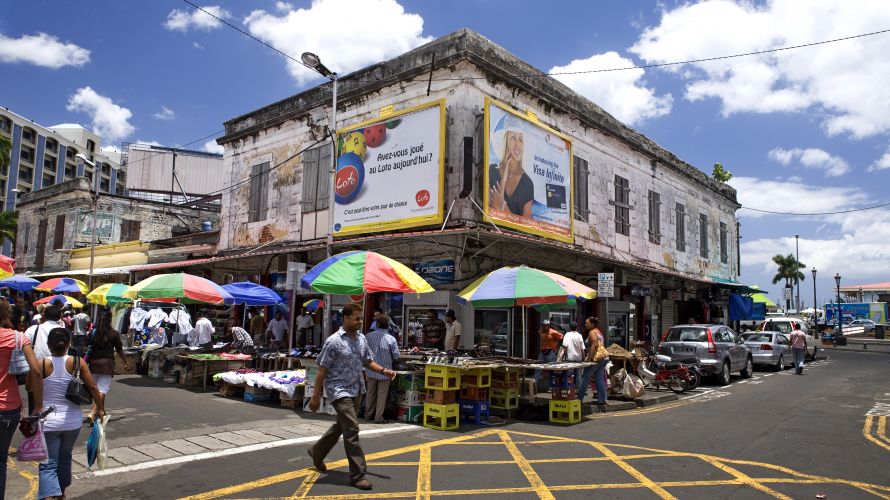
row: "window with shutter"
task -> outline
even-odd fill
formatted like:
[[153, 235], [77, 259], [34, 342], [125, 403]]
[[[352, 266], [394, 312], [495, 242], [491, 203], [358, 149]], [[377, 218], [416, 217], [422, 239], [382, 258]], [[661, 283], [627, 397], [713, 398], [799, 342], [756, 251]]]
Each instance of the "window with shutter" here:
[[661, 243], [660, 208], [661, 202], [659, 193], [650, 190], [648, 193], [649, 211], [649, 241], [653, 243]]
[[319, 160], [319, 148], [314, 148], [303, 153], [303, 170], [301, 192], [302, 212], [311, 212], [317, 210], [316, 201], [317, 195]]
[[58, 214], [56, 217], [54, 233], [54, 237], [52, 249], [57, 250], [64, 248], [64, 237], [65, 221], [66, 217], [65, 214]]
[[630, 206], [629, 201], [629, 183], [628, 179], [615, 175], [615, 198], [614, 202], [615, 208], [615, 229], [616, 233], [628, 236], [630, 224], [629, 213]]
[[720, 257], [721, 263], [728, 264], [728, 229], [726, 223], [720, 221], [719, 227], [719, 231]]
[[42, 270], [45, 260], [45, 255], [46, 241], [48, 222], [45, 218], [39, 221], [38, 230], [38, 235], [36, 245], [35, 268]]
[[265, 162], [251, 167], [251, 173], [249, 195], [249, 213], [248, 222], [256, 222], [265, 220], [267, 217], [268, 195], [268, 184], [270, 168], [270, 162]]
[[588, 174], [589, 176], [588, 162], [576, 156], [573, 158], [574, 174], [574, 204], [575, 218], [589, 223]]
[[676, 242], [677, 250], [683, 252], [687, 251], [686, 250], [685, 217], [686, 217], [685, 207], [683, 204], [677, 203], [675, 208], [676, 214]]
[[708, 217], [704, 214], [700, 214], [699, 220], [700, 226], [700, 256], [703, 258], [708, 258]]

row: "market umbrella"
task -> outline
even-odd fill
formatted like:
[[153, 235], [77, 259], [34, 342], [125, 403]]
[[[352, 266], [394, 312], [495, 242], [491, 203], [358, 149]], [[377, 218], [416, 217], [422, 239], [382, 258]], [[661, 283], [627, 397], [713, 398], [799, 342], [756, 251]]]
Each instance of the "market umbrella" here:
[[60, 293], [61, 292], [72, 292], [85, 294], [89, 292], [88, 286], [82, 281], [71, 278], [52, 278], [41, 283], [34, 287], [35, 290]]
[[75, 308], [83, 308], [83, 304], [79, 301], [71, 297], [63, 295], [53, 295], [45, 297], [34, 302], [35, 305], [46, 304], [51, 303], [55, 305], [70, 305]]
[[[753, 302], [759, 302], [764, 303], [766, 307], [773, 308], [778, 307], [776, 303], [771, 300], [767, 297], [765, 292], [758, 292], [751, 295]], [[759, 287], [756, 285], [752, 285], [750, 288], [759, 290]]]
[[178, 299], [184, 303], [232, 304], [235, 300], [226, 290], [211, 281], [201, 277], [184, 273], [172, 273], [152, 276], [133, 285], [123, 295], [128, 298], [153, 299]]
[[472, 283], [458, 294], [458, 303], [470, 303], [477, 307], [508, 307], [516, 305], [523, 307], [522, 316], [522, 333], [524, 340], [527, 335], [527, 331], [525, 307], [552, 304], [563, 304], [573, 300], [582, 300], [596, 298], [596, 291], [582, 284], [558, 274], [523, 266], [514, 267], [504, 267], [487, 274]]
[[324, 309], [324, 301], [320, 299], [312, 299], [303, 303], [303, 307], [309, 311], [314, 312], [320, 308]]
[[20, 274], [18, 275], [14, 275], [4, 279], [0, 280], [0, 287], [6, 287], [15, 290], [25, 292], [33, 290], [35, 286], [41, 283], [37, 280], [24, 275]]
[[335, 255], [328, 258], [315, 266], [305, 274], [301, 281], [301, 287], [323, 293], [350, 295], [379, 292], [400, 292], [427, 293], [435, 291], [427, 282], [408, 267], [390, 258], [371, 251], [351, 251]]
[[129, 288], [128, 285], [116, 283], [105, 284], [98, 287], [92, 291], [87, 295], [87, 300], [92, 303], [104, 306], [122, 303], [129, 303], [133, 300], [123, 295]]
[[251, 282], [239, 282], [221, 286], [222, 288], [230, 294], [234, 299], [234, 304], [242, 304], [252, 306], [274, 305], [283, 302], [283, 299], [273, 290], [267, 287]]
[[0, 255], [0, 279], [6, 278], [13, 275], [15, 266], [15, 260], [11, 258], [6, 256]]

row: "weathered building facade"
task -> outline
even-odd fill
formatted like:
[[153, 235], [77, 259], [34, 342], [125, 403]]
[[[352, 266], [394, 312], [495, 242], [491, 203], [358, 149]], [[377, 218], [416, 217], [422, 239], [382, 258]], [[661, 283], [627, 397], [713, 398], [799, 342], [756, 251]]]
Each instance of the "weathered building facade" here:
[[[19, 220], [16, 244], [17, 269], [26, 272], [39, 272], [69, 270], [69, 256], [74, 249], [90, 247], [92, 238], [93, 203], [90, 182], [85, 178], [77, 178], [21, 196], [18, 203]], [[149, 242], [202, 231], [208, 221], [211, 227], [218, 227], [219, 213], [215, 210], [204, 210], [102, 193], [98, 198], [96, 234], [96, 245], [107, 245], [125, 242]]]
[[[259, 246], [279, 248], [293, 260], [313, 264], [325, 257], [324, 243], [332, 226], [339, 232], [355, 193], [339, 191], [350, 179], [344, 158], [367, 158], [369, 147], [384, 143], [376, 137], [376, 120], [394, 128], [413, 115], [399, 112], [437, 105], [444, 107], [441, 153], [429, 157], [442, 160], [441, 183], [415, 193], [413, 185], [360, 183], [356, 193], [366, 198], [381, 190], [397, 196], [410, 189], [408, 205], [418, 212], [431, 197], [439, 215], [420, 223], [366, 224], [345, 235], [335, 233], [334, 252], [370, 248], [410, 265], [441, 260], [452, 262], [453, 281], [436, 284], [437, 293], [417, 297], [381, 298], [393, 316], [407, 325], [413, 307], [456, 308], [465, 328], [476, 333], [462, 339], [466, 346], [483, 341], [504, 324], [511, 335], [510, 352], [533, 354], [535, 338], [518, 336], [519, 311], [484, 311], [458, 305], [454, 293], [484, 273], [501, 266], [523, 264], [559, 272], [595, 287], [598, 272], [615, 272], [616, 297], [579, 306], [574, 315], [597, 314], [628, 341], [690, 318], [725, 320], [725, 284], [737, 281], [739, 273], [735, 190], [716, 181], [619, 121], [585, 98], [472, 31], [462, 29], [394, 59], [348, 74], [339, 80], [337, 193], [335, 221], [329, 221], [331, 142], [325, 138], [331, 121], [331, 82], [226, 122], [226, 135], [217, 141], [225, 147], [224, 160], [232, 189], [223, 194], [219, 250], [233, 254]], [[496, 217], [490, 205], [495, 173], [496, 129], [505, 122], [504, 134], [519, 126], [567, 147], [564, 176], [553, 161], [536, 156], [524, 174], [546, 176], [546, 202], [537, 198], [525, 214]], [[350, 130], [365, 134], [357, 145], [349, 145]], [[567, 232], [559, 237], [549, 234], [557, 220]], [[364, 181], [380, 173], [360, 169]], [[496, 124], [492, 118], [496, 112], [508, 117]], [[536, 225], [532, 219], [551, 221]]]

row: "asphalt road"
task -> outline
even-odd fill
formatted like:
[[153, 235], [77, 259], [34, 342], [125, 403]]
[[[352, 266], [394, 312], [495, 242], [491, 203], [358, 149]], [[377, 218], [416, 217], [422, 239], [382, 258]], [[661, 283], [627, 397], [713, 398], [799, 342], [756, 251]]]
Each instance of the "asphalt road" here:
[[[890, 448], [886, 420], [890, 413], [890, 356], [883, 354], [829, 351], [826, 358], [809, 365], [801, 377], [790, 372], [757, 372], [752, 380], [734, 379], [729, 387], [708, 385], [679, 401], [636, 411], [599, 414], [570, 427], [542, 422], [519, 422], [501, 426], [462, 426], [458, 432], [441, 432], [415, 427], [363, 437], [362, 443], [369, 460], [369, 478], [374, 485], [371, 498], [424, 498], [445, 495], [457, 498], [484, 495], [518, 498], [589, 498], [595, 494], [611, 498], [814, 498], [822, 492], [829, 498], [890, 498]], [[75, 480], [68, 498], [263, 498], [292, 496], [362, 498], [367, 494], [350, 487], [342, 447], [336, 447], [329, 458], [329, 473], [316, 475], [306, 454], [307, 443]], [[216, 425], [251, 427], [257, 422], [287, 417], [278, 409], [245, 404], [209, 403], [208, 394], [194, 394], [195, 401], [163, 405], [163, 393], [182, 389], [149, 386], [144, 399], [153, 408], [134, 411], [130, 425], [148, 421], [140, 414], [150, 410], [156, 423], [139, 428], [120, 425], [119, 440], [143, 440], [149, 431], [163, 434]], [[121, 389], [120, 402], [131, 394]]]

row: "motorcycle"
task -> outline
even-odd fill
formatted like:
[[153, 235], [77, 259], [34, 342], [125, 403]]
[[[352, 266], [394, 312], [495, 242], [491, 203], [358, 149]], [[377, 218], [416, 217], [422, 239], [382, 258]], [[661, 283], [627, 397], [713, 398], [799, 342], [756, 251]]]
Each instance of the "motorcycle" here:
[[670, 357], [658, 354], [649, 353], [643, 363], [639, 365], [638, 372], [646, 387], [651, 388], [665, 387], [678, 394], [695, 387], [700, 383], [700, 372], [694, 368], [695, 363], [689, 362], [675, 362]]

